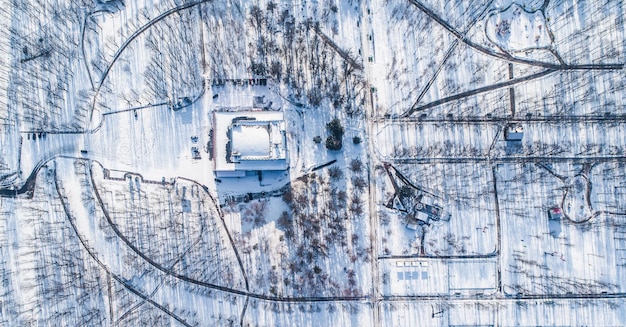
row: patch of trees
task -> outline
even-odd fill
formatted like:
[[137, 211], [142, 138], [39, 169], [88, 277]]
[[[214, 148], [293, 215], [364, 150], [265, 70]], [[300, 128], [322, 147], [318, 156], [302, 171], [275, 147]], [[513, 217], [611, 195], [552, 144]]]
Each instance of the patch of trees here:
[[[197, 11], [183, 11], [158, 22], [146, 31], [145, 45], [150, 51], [150, 59], [144, 75], [150, 95], [147, 99], [136, 99], [143, 101], [154, 101], [175, 100], [181, 97], [187, 97], [194, 98], [202, 93], [203, 87], [202, 64], [202, 52], [197, 50], [202, 48], [201, 32], [196, 22], [199, 20]], [[181, 52], [187, 55], [180, 56]]]
[[[361, 103], [365, 96], [363, 75], [345, 60], [351, 60], [350, 51], [339, 47], [324, 32], [326, 24], [311, 18], [302, 19], [300, 15], [294, 15], [290, 6], [282, 6], [270, 1], [265, 8], [253, 4], [246, 12], [245, 24], [241, 24], [246, 28], [247, 62], [248, 71], [253, 74], [270, 76], [277, 82], [285, 84], [290, 90], [288, 97], [300, 102], [306, 99], [307, 104], [313, 107], [317, 107], [327, 103], [335, 108], [343, 108], [347, 111], [360, 112]], [[325, 15], [332, 12], [332, 5]]]
[[338, 118], [334, 118], [332, 121], [327, 124], [327, 129], [330, 134], [326, 140], [326, 148], [330, 150], [340, 150], [342, 147], [342, 140], [344, 132], [344, 128]]
[[[85, 106], [77, 98], [75, 82], [83, 77], [78, 69], [79, 61], [80, 33], [76, 33], [83, 22], [83, 13], [91, 5], [76, 1], [49, 0], [36, 2], [12, 1], [10, 7], [8, 16], [4, 18], [7, 33], [3, 33], [11, 46], [0, 50], [0, 55], [7, 60], [4, 66], [7, 70], [3, 72], [3, 77], [7, 82], [7, 98], [1, 101], [3, 108], [7, 108], [6, 112], [0, 113], [0, 119], [10, 118], [15, 122], [19, 121], [25, 124], [22, 129], [33, 129], [81, 131], [89, 117]], [[45, 28], [42, 28], [42, 17], [46, 17]]]
[[326, 174], [308, 174], [292, 182], [290, 189], [283, 194], [283, 199], [290, 209], [282, 213], [276, 221], [276, 226], [285, 232], [285, 240], [289, 245], [289, 257], [282, 265], [286, 271], [291, 272], [290, 277], [283, 276], [284, 285], [301, 294], [316, 295], [328, 294], [354, 296], [362, 294], [356, 276], [356, 269], [348, 269], [349, 273], [341, 284], [331, 278], [325, 268], [329, 265], [325, 262], [331, 258], [347, 265], [370, 261], [370, 249], [367, 245], [367, 239], [360, 236], [353, 228], [354, 222], [364, 216], [366, 208], [361, 194], [368, 182], [362, 177], [362, 163], [357, 158], [351, 162], [351, 173], [347, 174], [340, 166], [332, 166], [327, 169]]

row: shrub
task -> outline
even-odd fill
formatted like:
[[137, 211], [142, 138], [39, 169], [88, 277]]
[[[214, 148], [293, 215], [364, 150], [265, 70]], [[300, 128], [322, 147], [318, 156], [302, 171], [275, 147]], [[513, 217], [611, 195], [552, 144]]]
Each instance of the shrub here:
[[332, 121], [327, 124], [327, 128], [329, 131], [335, 138], [340, 139], [342, 138], [344, 133], [344, 129], [340, 122], [338, 118], [334, 118]]
[[293, 202], [293, 194], [291, 190], [287, 190], [283, 193], [282, 197], [283, 201], [288, 205], [291, 205]]
[[358, 159], [352, 159], [350, 163], [350, 168], [353, 172], [358, 173], [360, 173], [362, 170], [362, 162]]
[[336, 166], [333, 166], [328, 169], [328, 173], [331, 179], [336, 180], [341, 179], [339, 178], [343, 177], [343, 170]]
[[326, 143], [325, 144], [327, 149], [330, 150], [340, 150], [342, 147], [342, 143], [341, 139], [337, 139], [333, 136], [331, 135], [326, 139]]
[[368, 186], [368, 185], [367, 181], [363, 178], [359, 176], [356, 176], [352, 178], [352, 183], [356, 190], [361, 191], [366, 187]]
[[278, 228], [283, 230], [287, 230], [292, 228], [292, 219], [288, 212], [287, 211], [283, 211], [283, 212], [279, 218], [278, 217], [277, 224], [276, 222]]

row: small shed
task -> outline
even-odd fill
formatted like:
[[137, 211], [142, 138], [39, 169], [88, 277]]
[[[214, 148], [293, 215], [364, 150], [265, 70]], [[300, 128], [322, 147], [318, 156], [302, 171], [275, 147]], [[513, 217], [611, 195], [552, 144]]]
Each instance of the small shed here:
[[549, 210], [549, 219], [552, 220], [559, 220], [562, 218], [563, 214], [562, 209], [559, 207], [554, 207]]
[[508, 141], [522, 141], [524, 133], [524, 129], [522, 125], [520, 124], [512, 124], [508, 125], [505, 131], [505, 139]]

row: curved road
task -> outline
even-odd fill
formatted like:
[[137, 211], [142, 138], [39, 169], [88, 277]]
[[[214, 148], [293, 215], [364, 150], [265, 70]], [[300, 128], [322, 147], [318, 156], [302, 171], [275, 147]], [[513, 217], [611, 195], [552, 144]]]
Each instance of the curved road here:
[[202, 0], [188, 3], [170, 9], [160, 14], [133, 32], [122, 44], [117, 50], [112, 59], [103, 72], [101, 77], [95, 90], [93, 106], [89, 116], [89, 121], [92, 121], [93, 112], [95, 109], [96, 101], [102, 86], [108, 75], [112, 67], [120, 56], [121, 54], [132, 41], [153, 25], [163, 19], [172, 14], [212, 0]]
[[544, 71], [520, 78], [510, 80], [506, 82], [499, 83], [454, 95], [420, 106], [418, 105], [421, 100], [422, 94], [411, 108], [401, 115], [405, 118], [418, 111], [423, 110], [445, 103], [481, 93], [517, 84], [541, 77], [548, 74], [556, 71], [573, 70], [610, 70], [623, 69], [624, 64], [583, 64], [579, 65], [557, 64], [518, 58], [505, 53], [499, 53], [472, 41], [463, 33], [457, 30], [429, 8], [417, 0], [410, 0], [408, 1], [423, 12], [453, 35], [459, 40], [475, 50], [487, 55], [513, 63], [517, 63], [546, 68]]
[[588, 69], [605, 70], [622, 69], [624, 65], [622, 64], [592, 64], [570, 65], [555, 64], [532, 60], [523, 59], [500, 53], [494, 51], [477, 43], [473, 42], [443, 19], [437, 14], [417, 0], [409, 0], [409, 2], [418, 8], [462, 42], [478, 51], [487, 55], [511, 62], [541, 67], [553, 70], [590, 70]]
[[[156, 262], [146, 255], [124, 236], [112, 220], [108, 212], [105, 208], [104, 203], [99, 193], [95, 187], [95, 181], [92, 173], [90, 171], [90, 178], [93, 190], [97, 200], [98, 204], [103, 212], [106, 220], [118, 237], [135, 253], [152, 266], [166, 274], [176, 278], [182, 281], [201, 286], [233, 294], [247, 296], [257, 299], [286, 302], [308, 302], [331, 301], [347, 301], [362, 300], [367, 298], [363, 296], [353, 297], [285, 297], [271, 296], [263, 294], [252, 293], [246, 290], [241, 290], [202, 281], [197, 280], [184, 275], [178, 274], [173, 272], [169, 269]], [[242, 272], [247, 289], [249, 288], [247, 279], [243, 265], [229, 232], [228, 236], [235, 252]], [[215, 204], [215, 201], [209, 193], [209, 196]], [[225, 224], [222, 217], [220, 217], [223, 223]], [[184, 179], [190, 181], [192, 180]]]
[[[362, 301], [372, 301], [368, 296], [350, 297], [279, 297], [253, 293], [195, 280], [179, 274], [172, 273], [170, 268], [164, 267], [155, 262], [140, 251], [128, 241], [114, 225], [107, 212], [105, 217], [119, 237], [144, 260], [168, 275], [193, 284], [234, 294], [262, 300], [291, 303], [308, 302]], [[95, 261], [101, 267], [115, 280], [131, 292], [183, 324], [189, 327], [189, 324], [169, 310], [150, 299], [148, 295], [143, 294], [114, 273], [101, 261], [97, 257], [93, 251], [79, 233], [73, 221], [68, 205], [63, 197], [57, 181], [57, 177], [55, 172], [55, 186], [60, 197], [67, 218], [84, 248]], [[86, 160], [82, 158], [75, 158], [63, 156], [57, 156], [39, 164], [27, 180], [24, 186], [18, 190], [0, 190], [0, 195], [12, 197], [30, 192], [32, 196], [37, 176], [43, 166], [50, 161], [60, 157], [71, 159]], [[611, 293], [609, 294], [575, 294], [527, 295], [514, 298], [519, 299], [534, 299], [550, 297], [557, 298], [626, 298], [626, 293]], [[539, 162], [547, 160], [566, 160], [621, 161], [626, 160], [625, 156], [612, 157], [566, 158], [542, 157], [533, 158]], [[419, 296], [395, 297], [383, 296], [382, 301], [403, 301], [408, 299], [453, 298], [449, 295], [440, 297], [425, 297]], [[466, 162], [476, 160], [483, 162], [488, 162], [489, 158], [449, 158], [455, 161]], [[496, 158], [491, 161], [518, 161], [523, 158]], [[479, 299], [506, 299], [512, 296], [506, 296], [495, 295], [487, 298], [483, 297]], [[100, 207], [103, 204], [99, 194], [94, 187]], [[478, 257], [492, 257], [491, 254]], [[534, 159], [525, 157], [525, 161]], [[91, 182], [94, 186], [93, 174]], [[421, 160], [433, 160], [427, 158]]]
[[95, 254], [80, 234], [75, 224], [68, 204], [64, 199], [61, 189], [59, 187], [57, 176], [55, 170], [54, 180], [55, 188], [59, 197], [67, 219], [83, 247], [94, 261], [110, 276], [130, 292], [136, 295], [159, 310], [186, 326], [191, 327], [186, 321], [165, 307], [155, 302], [148, 296], [136, 289], [129, 283], [125, 281], [119, 276], [111, 271], [106, 264], [101, 261]]
[[[410, 115], [417, 111], [424, 110], [445, 103], [480, 93], [506, 87], [544, 76], [560, 70], [578, 70], [601, 69], [607, 70], [622, 69], [623, 64], [593, 65], [572, 65], [562, 64], [558, 65], [542, 62], [522, 59], [495, 52], [470, 40], [417, 0], [408, 0], [455, 36], [460, 41], [482, 53], [511, 62], [543, 67], [547, 69], [535, 74], [480, 88], [448, 97], [420, 106], [415, 105], [402, 115], [402, 119], [408, 120]], [[145, 261], [165, 274], [186, 282], [208, 288], [246, 297], [241, 318], [242, 324], [249, 298], [271, 301], [292, 303], [305, 302], [364, 301], [369, 303], [378, 301], [368, 296], [346, 297], [280, 297], [251, 293], [243, 264], [230, 233], [226, 229], [231, 245], [235, 252], [245, 283], [245, 290], [240, 290], [200, 281], [172, 272], [172, 267], [164, 267], [145, 255], [126, 238], [115, 225], [106, 209], [98, 191], [90, 168], [90, 179], [94, 193], [107, 221], [119, 238], [132, 250]], [[185, 320], [167, 308], [157, 303], [109, 270], [108, 266], [100, 260], [80, 234], [75, 224], [68, 204], [62, 195], [56, 173], [53, 180], [67, 219], [82, 245], [95, 262], [115, 280], [128, 290], [159, 310], [186, 326], [191, 326]], [[560, 158], [540, 156], [536, 157], [514, 157], [492, 158], [488, 157], [448, 158], [421, 158], [391, 159], [395, 162], [483, 162], [490, 163], [528, 161], [543, 162], [547, 160], [556, 161], [583, 161], [587, 160], [602, 161], [625, 161], [626, 156], [573, 158]], [[138, 36], [155, 23], [176, 12], [210, 1], [211, 0], [201, 0], [179, 6], [162, 13], [135, 31], [120, 47], [103, 73], [96, 88], [96, 94], [90, 115], [90, 122], [96, 105], [95, 100], [113, 65], [127, 46]], [[32, 198], [37, 175], [43, 166], [60, 155], [41, 161], [33, 170], [22, 187], [15, 189], [0, 189], [0, 197], [15, 197], [20, 194], [27, 194]], [[545, 299], [546, 297], [558, 299], [626, 298], [626, 293], [606, 293], [604, 294], [563, 294], [529, 295], [515, 297], [515, 299]], [[439, 297], [427, 296], [382, 296], [383, 301], [423, 300], [428, 299], [454, 299], [449, 295]], [[511, 297], [500, 294], [481, 299], [511, 299]], [[475, 258], [490, 258], [498, 254], [497, 253], [477, 256]], [[402, 258], [406, 256], [393, 256], [391, 257], [379, 257], [379, 259]], [[600, 117], [599, 120], [615, 120], [616, 117]], [[226, 227], [223, 217], [219, 215], [222, 223]], [[618, 116], [619, 120], [626, 120], [626, 117]], [[214, 204], [216, 200], [207, 192]], [[94, 132], [95, 130], [71, 133]], [[438, 256], [434, 258], [447, 258]], [[450, 255], [451, 259], [457, 258]], [[461, 256], [467, 258], [473, 256]]]

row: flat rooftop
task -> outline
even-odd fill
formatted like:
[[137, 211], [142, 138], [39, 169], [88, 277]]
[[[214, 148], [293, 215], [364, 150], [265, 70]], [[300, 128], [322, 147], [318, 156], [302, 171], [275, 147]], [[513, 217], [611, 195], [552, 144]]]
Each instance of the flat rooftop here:
[[221, 112], [214, 112], [213, 126], [214, 130], [214, 156], [215, 172], [218, 177], [239, 176], [245, 176], [245, 171], [284, 170], [288, 168], [286, 141], [285, 124], [282, 112], [260, 111], [225, 111]]
[[253, 121], [247, 120], [238, 122], [231, 124], [231, 161], [236, 162], [251, 160], [278, 160], [286, 158], [286, 151], [284, 141], [284, 125], [283, 121]]

